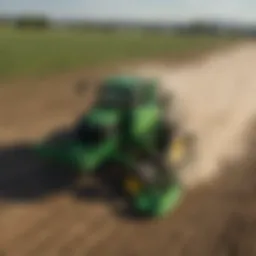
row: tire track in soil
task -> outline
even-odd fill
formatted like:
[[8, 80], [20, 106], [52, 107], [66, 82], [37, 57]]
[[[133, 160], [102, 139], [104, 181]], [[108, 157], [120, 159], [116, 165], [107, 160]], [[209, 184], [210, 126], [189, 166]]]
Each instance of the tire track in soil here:
[[[35, 230], [39, 227], [41, 227], [48, 222], [49, 218], [53, 215], [53, 211], [58, 205], [58, 203], [54, 204], [49, 203], [40, 207], [33, 207], [33, 208], [25, 206], [20, 205], [15, 207], [14, 205], [7, 207], [5, 212], [5, 216], [1, 215], [1, 230], [5, 230], [4, 231], [5, 236], [1, 239], [7, 248], [9, 244], [11, 248], [13, 244], [20, 240], [20, 239], [30, 235], [31, 231]], [[13, 224], [13, 228], [9, 229]]]
[[[100, 206], [101, 207], [88, 207], [88, 205], [79, 204], [80, 206], [70, 200], [65, 198], [57, 201], [51, 205], [48, 204], [46, 207], [49, 208], [49, 212], [47, 216], [41, 220], [39, 219], [32, 227], [28, 228], [22, 232], [19, 236], [14, 237], [12, 241], [7, 244], [6, 249], [9, 255], [49, 255], [48, 249], [49, 251], [52, 246], [51, 244], [56, 242], [59, 237], [64, 238], [62, 234], [69, 234], [71, 228], [75, 225], [79, 225], [84, 224], [84, 228], [83, 232], [87, 233], [86, 231], [97, 219], [101, 219], [102, 215], [104, 218], [106, 214], [106, 210]], [[48, 248], [46, 254], [42, 254], [46, 246]], [[13, 244], [16, 246], [13, 249]]]
[[[56, 218], [58, 218], [60, 213], [63, 213], [66, 207], [66, 204], [63, 205], [63, 201], [58, 201], [53, 203], [46, 206], [48, 210], [47, 214], [43, 217], [35, 220], [35, 224], [34, 222], [33, 225], [29, 226], [24, 229], [20, 233], [15, 236], [9, 241], [6, 244], [6, 248], [5, 250], [11, 255], [17, 255], [18, 252], [20, 256], [21, 254], [25, 255], [22, 250], [26, 251], [31, 245], [31, 241], [35, 241], [36, 243], [37, 238], [43, 237], [48, 234], [45, 234], [45, 228], [48, 229], [52, 222], [54, 222]], [[15, 244], [15, 247], [13, 247], [13, 244]]]
[[83, 219], [77, 219], [76, 216], [72, 215], [73, 207], [69, 207], [64, 214], [60, 215], [57, 220], [51, 221], [43, 231], [48, 231], [48, 236], [43, 239], [27, 252], [26, 255], [30, 256], [37, 255], [56, 255], [57, 251], [61, 256], [61, 247], [66, 244], [69, 240], [73, 239], [72, 229], [79, 227], [78, 231], [78, 235], [84, 239], [87, 237], [92, 235], [95, 228], [101, 232], [101, 228], [100, 224], [106, 221], [108, 214], [104, 211], [99, 213], [94, 211], [87, 212]]

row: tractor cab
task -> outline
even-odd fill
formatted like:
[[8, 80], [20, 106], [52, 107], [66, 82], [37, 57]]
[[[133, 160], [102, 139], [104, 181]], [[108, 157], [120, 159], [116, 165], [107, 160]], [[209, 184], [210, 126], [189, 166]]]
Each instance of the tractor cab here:
[[[118, 76], [109, 78], [103, 81], [99, 88], [96, 98], [96, 102], [91, 109], [79, 122], [77, 132], [79, 140], [89, 145], [98, 144], [106, 139], [115, 137], [119, 136], [126, 136], [132, 125], [132, 121], [136, 120], [136, 114], [140, 108], [149, 111], [148, 105], [155, 105], [156, 97], [156, 92], [155, 94], [156, 86], [152, 81], [141, 79], [143, 78]], [[141, 115], [137, 116], [141, 119]]]
[[104, 81], [100, 87], [96, 103], [96, 107], [107, 109], [128, 109], [152, 102], [153, 103], [155, 99], [156, 93], [155, 91], [156, 89], [155, 83], [151, 80], [148, 80], [136, 77], [116, 76], [118, 77], [112, 77]]
[[[176, 206], [180, 199], [182, 191], [180, 185], [176, 180], [174, 174], [189, 162], [193, 156], [193, 143], [188, 134], [173, 136], [174, 125], [165, 121], [169, 118], [169, 113], [165, 113], [164, 98], [168, 100], [163, 93], [157, 92], [159, 82], [152, 80], [131, 76], [115, 76], [106, 79], [101, 83], [97, 92], [95, 102], [88, 112], [84, 113], [72, 126], [70, 136], [54, 142], [44, 141], [36, 146], [36, 150], [40, 155], [48, 158], [50, 162], [57, 162], [62, 166], [69, 166], [79, 174], [93, 174], [98, 177], [102, 173], [117, 182], [128, 205], [137, 212], [144, 215], [159, 216]], [[119, 166], [112, 176], [112, 168], [104, 168], [110, 163]]]

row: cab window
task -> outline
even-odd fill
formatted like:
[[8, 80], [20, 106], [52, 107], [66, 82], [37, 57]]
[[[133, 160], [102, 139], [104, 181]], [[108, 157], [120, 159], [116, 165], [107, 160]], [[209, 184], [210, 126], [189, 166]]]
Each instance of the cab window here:
[[99, 92], [98, 99], [98, 105], [102, 106], [100, 107], [113, 108], [119, 108], [126, 105], [127, 103], [128, 105], [131, 100], [131, 96], [128, 90], [126, 90], [123, 88], [107, 86], [103, 86], [100, 90]]
[[151, 104], [154, 98], [154, 94], [153, 85], [149, 83], [146, 83], [142, 85], [141, 86], [138, 93], [138, 104], [140, 105], [144, 105]]

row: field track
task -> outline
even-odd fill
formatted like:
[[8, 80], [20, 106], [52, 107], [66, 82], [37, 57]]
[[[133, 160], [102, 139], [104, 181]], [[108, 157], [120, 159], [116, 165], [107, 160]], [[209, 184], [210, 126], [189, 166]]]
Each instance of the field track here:
[[[71, 118], [84, 109], [84, 99], [79, 100], [72, 94], [71, 85], [79, 78], [79, 74], [69, 74], [39, 83], [35, 86], [22, 88], [17, 86], [0, 88], [0, 140], [3, 145], [0, 149], [0, 231], [0, 248], [5, 256], [49, 256], [116, 255], [139, 256], [143, 255], [202, 256], [247, 256], [256, 255], [256, 206], [255, 202], [256, 194], [256, 128], [252, 125], [251, 130], [246, 133], [248, 143], [245, 156], [241, 159], [229, 162], [221, 168], [224, 177], [211, 186], [202, 186], [189, 193], [179, 209], [165, 220], [140, 222], [125, 217], [116, 213], [110, 202], [106, 198], [91, 199], [79, 199], [64, 188], [68, 185], [69, 177], [64, 177], [60, 180], [55, 177], [50, 181], [45, 178], [43, 165], [34, 155], [27, 140], [33, 140], [38, 138], [61, 125], [70, 124]], [[243, 80], [245, 90], [251, 88], [250, 95], [256, 92], [255, 85], [256, 77], [251, 69], [255, 66], [256, 47], [251, 45], [237, 50], [242, 51], [240, 55], [236, 52], [236, 63], [227, 60], [228, 73], [216, 78], [216, 86], [218, 79], [227, 80], [231, 74], [237, 75], [239, 67], [249, 66], [243, 69], [243, 74], [238, 79]], [[226, 97], [233, 97], [227, 93]], [[231, 175], [227, 170], [232, 170]]]

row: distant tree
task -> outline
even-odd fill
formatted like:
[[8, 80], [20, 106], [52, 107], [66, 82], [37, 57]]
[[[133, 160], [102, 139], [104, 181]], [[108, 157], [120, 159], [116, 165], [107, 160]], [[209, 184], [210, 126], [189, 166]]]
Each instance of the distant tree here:
[[218, 31], [218, 27], [216, 25], [208, 23], [201, 21], [197, 21], [190, 24], [187, 29], [187, 32], [194, 34], [216, 34]]
[[20, 18], [16, 19], [14, 24], [16, 28], [21, 29], [26, 29], [30, 28], [35, 29], [47, 29], [50, 27], [50, 23], [48, 19], [44, 17], [40, 16], [24, 16], [22, 17], [18, 17]]

